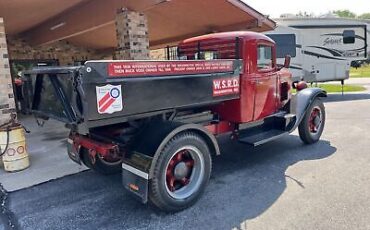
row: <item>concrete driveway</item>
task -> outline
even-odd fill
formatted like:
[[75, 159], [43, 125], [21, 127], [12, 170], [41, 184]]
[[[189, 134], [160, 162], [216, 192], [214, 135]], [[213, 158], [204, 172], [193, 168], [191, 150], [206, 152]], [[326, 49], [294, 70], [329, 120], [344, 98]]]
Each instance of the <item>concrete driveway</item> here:
[[10, 222], [18, 229], [326, 229], [370, 229], [370, 152], [370, 94], [330, 95], [326, 103], [327, 115], [326, 127], [321, 141], [316, 144], [307, 146], [302, 144], [296, 133], [254, 149], [223, 138], [220, 141], [223, 155], [214, 158], [212, 178], [204, 195], [194, 206], [180, 213], [168, 214], [160, 212], [149, 206], [141, 205], [122, 189], [120, 175], [108, 177], [88, 171], [8, 194], [2, 217], [4, 222]]

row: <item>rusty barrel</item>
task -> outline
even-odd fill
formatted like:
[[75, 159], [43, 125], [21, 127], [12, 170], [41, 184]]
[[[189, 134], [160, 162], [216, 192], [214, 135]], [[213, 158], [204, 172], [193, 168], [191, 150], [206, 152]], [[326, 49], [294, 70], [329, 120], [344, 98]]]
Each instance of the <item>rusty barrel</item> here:
[[21, 125], [17, 125], [9, 128], [0, 129], [0, 154], [4, 152], [2, 159], [4, 166], [5, 171], [14, 172], [22, 170], [28, 168], [30, 164], [26, 146], [25, 136], [23, 127]]

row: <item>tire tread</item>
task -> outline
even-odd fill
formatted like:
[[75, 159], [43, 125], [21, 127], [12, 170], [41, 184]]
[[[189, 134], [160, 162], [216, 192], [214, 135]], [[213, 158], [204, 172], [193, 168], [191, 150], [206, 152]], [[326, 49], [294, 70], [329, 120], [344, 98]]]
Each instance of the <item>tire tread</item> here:
[[[170, 212], [179, 211], [188, 207], [194, 204], [197, 200], [197, 198], [192, 200], [184, 205], [180, 207], [176, 206], [172, 206], [166, 203], [166, 201], [162, 198], [159, 187], [160, 180], [154, 179], [155, 175], [161, 175], [162, 171], [161, 165], [160, 161], [161, 162], [165, 159], [166, 155], [165, 153], [169, 151], [169, 150], [174, 144], [178, 144], [178, 141], [182, 139], [193, 139], [198, 141], [204, 144], [207, 150], [209, 156], [209, 148], [203, 138], [196, 134], [189, 131], [178, 134], [171, 139], [165, 146], [162, 150], [157, 160], [157, 164], [155, 164], [153, 174], [153, 178], [150, 183], [149, 199], [153, 205], [160, 209], [164, 211]], [[211, 156], [210, 158], [210, 163], [209, 167], [211, 172], [212, 167]], [[207, 178], [208, 183], [209, 178]]]
[[[315, 98], [315, 99], [311, 104], [307, 111], [298, 127], [299, 136], [302, 141], [306, 144], [312, 144], [318, 141], [320, 138], [325, 125], [325, 121], [326, 117], [325, 112], [325, 108], [321, 99], [319, 98]], [[319, 135], [317, 139], [314, 139], [311, 135], [309, 130], [308, 129], [308, 119], [310, 119], [306, 116], [310, 116], [309, 112], [311, 112], [311, 111], [314, 106], [319, 106], [323, 115], [323, 121], [321, 133]]]

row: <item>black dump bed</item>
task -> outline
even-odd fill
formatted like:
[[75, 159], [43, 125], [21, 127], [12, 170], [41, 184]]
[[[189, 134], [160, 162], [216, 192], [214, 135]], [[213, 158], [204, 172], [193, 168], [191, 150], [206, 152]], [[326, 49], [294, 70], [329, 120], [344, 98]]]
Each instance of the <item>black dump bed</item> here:
[[72, 67], [37, 68], [24, 73], [25, 89], [31, 99], [30, 104], [31, 112], [40, 117], [57, 119], [69, 124], [82, 125], [88, 128], [113, 124], [172, 111], [178, 109], [183, 109], [217, 104], [223, 101], [239, 98], [239, 79], [242, 66], [241, 60], [216, 60], [206, 61], [87, 61], [84, 66]]

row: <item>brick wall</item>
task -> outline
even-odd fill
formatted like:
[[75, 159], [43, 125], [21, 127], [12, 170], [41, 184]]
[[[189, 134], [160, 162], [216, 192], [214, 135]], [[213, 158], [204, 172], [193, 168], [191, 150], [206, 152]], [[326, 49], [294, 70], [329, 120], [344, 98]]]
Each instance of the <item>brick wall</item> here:
[[116, 27], [117, 45], [118, 47], [115, 56], [116, 59], [135, 60], [142, 60], [149, 59], [149, 47], [148, 26], [148, 22], [146, 16], [142, 13], [130, 11], [126, 9], [122, 9], [117, 12], [115, 21]]
[[144, 14], [123, 9], [117, 12], [116, 19], [117, 50], [115, 52], [109, 51], [100, 51], [76, 46], [65, 41], [60, 41], [45, 45], [37, 46], [32, 46], [22, 39], [17, 37], [8, 37], [7, 44], [8, 42], [9, 58], [11, 60], [49, 60], [53, 59], [59, 61], [59, 65], [73, 65], [76, 61], [80, 61], [96, 59], [121, 59], [130, 60], [149, 59], [149, 48], [148, 25], [147, 19]]
[[2, 18], [0, 18], [0, 125], [6, 122], [10, 119], [10, 114], [15, 111], [15, 105], [13, 91], [11, 78], [10, 73], [9, 61], [7, 47], [5, 32], [4, 23]]
[[73, 65], [75, 61], [82, 61], [96, 59], [112, 59], [112, 53], [99, 51], [94, 50], [76, 46], [65, 41], [61, 41], [50, 44], [39, 46], [34, 47], [30, 45], [24, 40], [17, 38], [8, 38], [9, 59], [14, 60], [30, 60], [37, 59], [35, 60], [48, 59], [57, 59], [62, 66], [67, 65]]
[[150, 59], [157, 60], [166, 60], [166, 53], [165, 48], [160, 48], [162, 49], [150, 50]]

